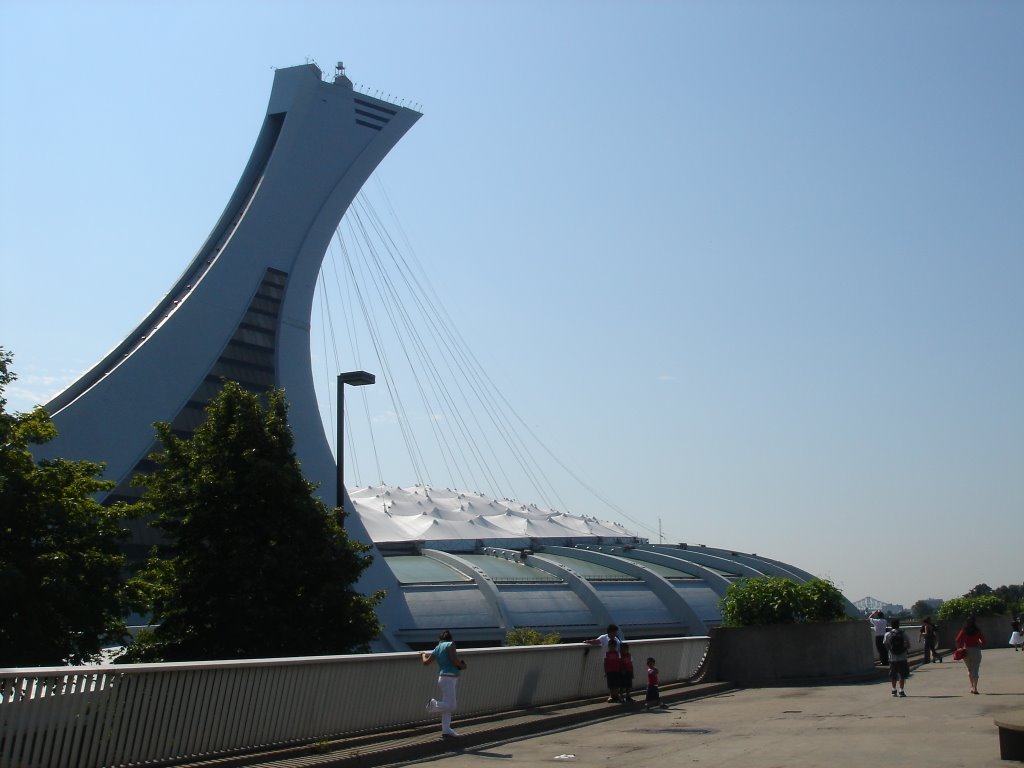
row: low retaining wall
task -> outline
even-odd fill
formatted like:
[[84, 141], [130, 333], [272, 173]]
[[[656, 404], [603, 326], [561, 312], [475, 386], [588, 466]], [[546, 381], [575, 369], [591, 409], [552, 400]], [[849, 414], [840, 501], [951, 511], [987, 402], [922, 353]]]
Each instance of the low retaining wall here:
[[[986, 638], [986, 648], [1001, 648], [1009, 646], [1012, 616], [1005, 616], [983, 616], [977, 618], [977, 624]], [[956, 635], [964, 625], [962, 620], [940, 622], [938, 628], [939, 648], [954, 648]]]
[[[773, 686], [827, 682], [865, 678], [875, 675], [873, 638], [867, 622], [846, 621], [841, 622], [741, 627], [719, 627], [711, 630], [711, 661], [716, 679], [730, 681], [742, 686]], [[917, 645], [917, 628], [907, 628], [907, 638]]]

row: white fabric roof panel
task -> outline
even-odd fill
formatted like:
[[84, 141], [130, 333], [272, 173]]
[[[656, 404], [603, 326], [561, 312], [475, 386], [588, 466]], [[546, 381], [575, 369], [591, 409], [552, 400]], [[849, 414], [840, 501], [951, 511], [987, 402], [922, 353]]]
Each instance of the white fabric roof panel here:
[[402, 487], [380, 486], [349, 489], [349, 496], [369, 535], [376, 543], [424, 542], [460, 540], [527, 538], [555, 539], [593, 537], [632, 540], [637, 536], [619, 524], [588, 517], [572, 515], [510, 500], [496, 500], [478, 493], [455, 491], [424, 486]]

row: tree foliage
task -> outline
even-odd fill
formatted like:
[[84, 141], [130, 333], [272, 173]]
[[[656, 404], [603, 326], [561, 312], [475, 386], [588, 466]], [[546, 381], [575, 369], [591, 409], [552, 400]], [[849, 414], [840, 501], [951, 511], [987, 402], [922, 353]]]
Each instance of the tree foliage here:
[[730, 585], [721, 603], [723, 619], [727, 626], [745, 626], [841, 620], [847, 618], [844, 598], [839, 590], [828, 580], [814, 579], [804, 583], [798, 583], [790, 579], [779, 577], [757, 577], [741, 579]]
[[525, 627], [520, 627], [507, 631], [505, 639], [505, 646], [523, 646], [557, 644], [560, 642], [560, 634], [557, 632], [543, 633], [533, 628]]
[[968, 596], [947, 600], [937, 609], [937, 615], [940, 620], [946, 621], [962, 619], [972, 615], [976, 616], [999, 615], [1004, 613], [1007, 609], [1006, 602], [1001, 598], [991, 593], [977, 596]]
[[294, 452], [283, 392], [271, 391], [266, 409], [257, 396], [228, 381], [207, 408], [207, 419], [188, 440], [177, 438], [166, 423], [155, 425], [164, 451], [153, 456], [158, 469], [136, 481], [147, 488], [140, 502], [168, 542], [148, 560], [134, 581], [156, 624], [128, 651], [127, 660], [189, 660], [335, 654], [361, 649], [381, 631], [374, 610], [382, 595], [361, 596], [352, 587], [370, 562], [369, 547], [346, 536], [341, 509], [329, 510], [313, 493], [315, 489], [303, 476]]
[[932, 615], [936, 610], [935, 604], [927, 600], [918, 600], [912, 605], [910, 612], [912, 617], [919, 620]]
[[93, 462], [58, 459], [35, 461], [28, 447], [45, 443], [56, 437], [56, 430], [46, 410], [38, 406], [29, 413], [7, 413], [4, 393], [16, 376], [10, 370], [12, 355], [0, 347], [0, 667], [80, 663], [96, 658], [105, 642], [121, 642], [125, 634], [123, 580], [124, 557], [119, 544], [128, 536], [120, 521], [131, 512], [123, 504], [105, 509], [92, 495], [111, 489], [113, 483], [99, 479], [104, 466]]

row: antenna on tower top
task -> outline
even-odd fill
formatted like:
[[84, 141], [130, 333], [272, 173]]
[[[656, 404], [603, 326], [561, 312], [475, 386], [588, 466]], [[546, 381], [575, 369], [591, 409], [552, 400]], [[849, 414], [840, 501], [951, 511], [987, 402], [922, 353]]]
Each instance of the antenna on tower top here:
[[336, 69], [334, 78], [334, 82], [352, 88], [353, 84], [345, 74], [345, 68], [343, 62], [338, 61], [336, 65]]

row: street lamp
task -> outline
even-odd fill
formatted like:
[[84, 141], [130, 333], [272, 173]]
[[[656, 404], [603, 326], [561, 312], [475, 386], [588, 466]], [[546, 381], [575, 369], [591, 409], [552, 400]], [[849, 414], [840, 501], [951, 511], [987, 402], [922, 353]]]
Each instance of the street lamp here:
[[338, 374], [337, 379], [337, 441], [336, 506], [343, 507], [344, 481], [343, 477], [344, 453], [343, 430], [344, 414], [344, 384], [355, 386], [371, 385], [375, 383], [375, 375], [364, 371], [352, 371]]

